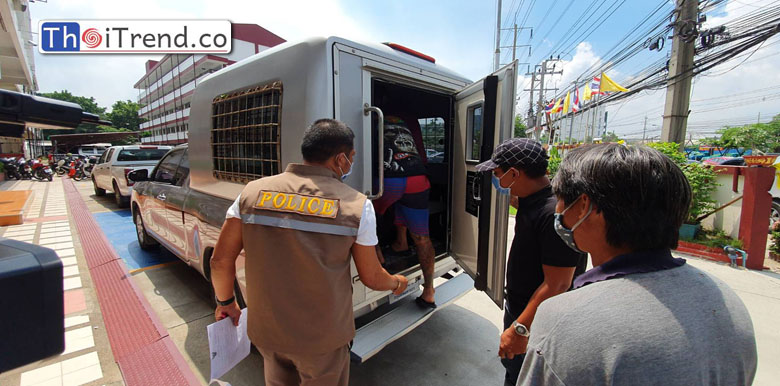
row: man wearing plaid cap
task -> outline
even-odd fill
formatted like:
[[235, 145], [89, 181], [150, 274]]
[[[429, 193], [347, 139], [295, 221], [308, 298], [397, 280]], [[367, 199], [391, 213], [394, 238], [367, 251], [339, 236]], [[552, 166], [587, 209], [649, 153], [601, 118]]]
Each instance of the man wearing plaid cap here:
[[491, 159], [478, 165], [477, 170], [481, 172], [492, 172], [493, 185], [501, 194], [511, 194], [511, 205], [516, 208], [514, 238], [510, 249], [506, 277], [504, 326], [505, 330], [500, 337], [499, 355], [506, 370], [505, 385], [515, 385], [524, 359], [533, 320], [538, 306], [545, 300], [568, 290], [576, 273], [584, 272], [586, 264], [586, 255], [572, 251], [556, 233], [554, 227], [554, 218], [556, 199], [552, 192], [550, 181], [547, 175], [548, 155], [539, 142], [525, 138], [512, 138], [502, 143], [495, 149]]

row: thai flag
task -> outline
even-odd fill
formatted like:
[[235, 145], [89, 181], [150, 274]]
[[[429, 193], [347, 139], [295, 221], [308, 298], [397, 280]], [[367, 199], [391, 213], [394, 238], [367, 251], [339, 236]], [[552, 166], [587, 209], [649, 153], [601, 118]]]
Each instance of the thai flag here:
[[572, 106], [572, 111], [575, 113], [579, 111], [580, 109], [580, 104], [579, 93], [578, 88], [575, 88], [574, 94], [574, 98]]
[[591, 91], [592, 95], [605, 95], [605, 93], [600, 92], [600, 81], [601, 81], [600, 77], [594, 77], [591, 83]]

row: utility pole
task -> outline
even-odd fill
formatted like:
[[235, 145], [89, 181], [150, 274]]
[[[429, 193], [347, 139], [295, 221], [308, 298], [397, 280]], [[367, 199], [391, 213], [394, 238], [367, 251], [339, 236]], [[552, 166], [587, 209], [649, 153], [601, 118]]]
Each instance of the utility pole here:
[[[550, 59], [542, 61], [541, 70], [540, 89], [538, 101], [539, 111], [537, 115], [537, 123], [536, 128], [540, 129], [534, 131], [540, 133], [541, 126], [540, 122], [539, 113], [543, 114], [544, 104], [544, 95], [545, 91], [548, 91], [544, 86], [545, 75], [549, 75], [562, 74], [564, 71], [555, 71], [554, 65], [552, 71], [548, 71], [548, 62], [557, 62], [557, 59]], [[551, 131], [552, 128], [548, 123], [548, 127]]]
[[534, 86], [536, 75], [536, 66], [533, 72], [530, 73], [531, 77], [532, 77], [531, 82], [530, 88], [529, 107], [527, 118], [527, 128], [535, 127], [535, 117], [533, 112], [534, 94]]
[[493, 71], [497, 71], [499, 67], [500, 57], [500, 48], [501, 26], [501, 14], [502, 0], [497, 0], [497, 5], [496, 28], [496, 40], [494, 56], [494, 65]]
[[691, 89], [691, 71], [693, 67], [695, 42], [698, 20], [698, 12], [699, 0], [676, 0], [678, 16], [674, 24], [674, 33], [672, 50], [669, 65], [668, 82], [662, 129], [661, 141], [678, 143], [681, 147], [684, 145], [689, 109]]
[[642, 143], [644, 144], [646, 141], [646, 134], [647, 120], [647, 116], [645, 115], [644, 121], [643, 132], [643, 136]]
[[757, 124], [760, 124], [760, 115], [761, 115], [759, 111], [758, 113]]

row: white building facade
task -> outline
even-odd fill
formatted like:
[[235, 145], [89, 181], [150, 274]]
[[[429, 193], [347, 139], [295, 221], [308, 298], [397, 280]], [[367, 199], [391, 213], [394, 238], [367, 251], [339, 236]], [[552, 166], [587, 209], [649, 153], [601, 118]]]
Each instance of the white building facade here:
[[143, 133], [141, 143], [174, 145], [188, 142], [188, 120], [190, 113], [190, 102], [193, 91], [199, 82], [211, 73], [229, 65], [286, 41], [256, 24], [234, 24], [232, 26], [232, 50], [230, 54], [215, 55], [207, 54], [167, 54], [159, 61], [147, 61], [145, 74], [133, 87], [139, 90], [138, 103], [142, 106], [138, 115], [146, 120], [139, 128]]
[[35, 44], [33, 40], [29, 5], [27, 0], [0, 0], [0, 41], [0, 88], [30, 94], [38, 90], [37, 80], [35, 76], [34, 53]]

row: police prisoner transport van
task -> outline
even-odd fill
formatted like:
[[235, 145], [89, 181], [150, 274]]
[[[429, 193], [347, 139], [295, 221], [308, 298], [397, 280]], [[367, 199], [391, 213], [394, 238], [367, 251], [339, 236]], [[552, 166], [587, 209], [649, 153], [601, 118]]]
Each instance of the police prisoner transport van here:
[[[499, 196], [491, 186], [489, 173], [478, 174], [474, 165], [490, 158], [494, 146], [510, 137], [513, 129], [517, 62], [511, 64], [474, 83], [436, 64], [433, 58], [399, 45], [360, 43], [331, 36], [281, 44], [214, 73], [198, 84], [192, 98], [188, 149], [173, 150], [157, 167], [163, 169], [167, 158], [189, 157], [189, 176], [169, 184], [146, 183], [141, 193], [133, 192], [133, 216], [141, 238], [150, 235], [209, 279], [209, 260], [228, 208], [249, 181], [282, 172], [289, 163], [301, 163], [300, 145], [305, 128], [318, 118], [332, 118], [342, 121], [354, 130], [356, 155], [352, 173], [344, 182], [375, 200], [383, 194], [383, 126], [385, 114], [414, 117], [408, 127], [419, 127], [428, 157], [427, 174], [431, 184], [430, 204], [430, 236], [436, 252], [435, 277], [439, 277], [435, 300], [441, 310], [473, 287], [486, 292], [500, 308], [503, 301], [508, 211], [508, 198]], [[409, 281], [409, 292], [398, 296], [364, 287], [352, 262], [353, 301], [357, 332], [352, 349], [353, 359], [362, 362], [430, 317], [435, 310], [418, 308], [411, 295], [422, 285], [422, 273], [415, 255], [396, 259], [388, 271], [405, 275]], [[237, 263], [239, 292], [245, 293], [243, 252]], [[379, 235], [394, 234], [392, 222], [378, 224]], [[163, 202], [137, 202], [139, 195]], [[167, 216], [167, 229], [154, 223]], [[155, 215], [155, 208], [167, 213]]]

